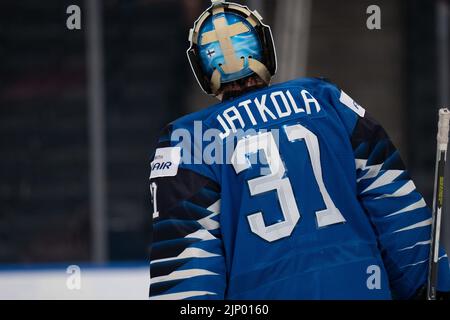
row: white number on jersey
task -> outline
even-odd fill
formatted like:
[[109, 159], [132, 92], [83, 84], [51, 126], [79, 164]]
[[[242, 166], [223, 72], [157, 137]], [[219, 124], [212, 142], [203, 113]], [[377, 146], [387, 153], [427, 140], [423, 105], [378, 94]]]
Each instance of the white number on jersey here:
[[[251, 196], [256, 196], [263, 193], [274, 190], [277, 194], [284, 220], [274, 224], [267, 226], [264, 221], [262, 212], [258, 212], [248, 216], [248, 220], [252, 232], [264, 239], [271, 242], [290, 236], [300, 218], [300, 214], [289, 178], [286, 175], [286, 171], [277, 146], [272, 133], [268, 132], [253, 136], [242, 138], [237, 144], [231, 160], [237, 174], [252, 167], [247, 157], [251, 154], [254, 154], [260, 151], [264, 152], [270, 172], [270, 173], [248, 181], [249, 188]], [[317, 136], [306, 128], [298, 124], [286, 128], [287, 137], [290, 142], [302, 141], [304, 140], [308, 151], [312, 166], [314, 175], [326, 208], [316, 212], [316, 219], [318, 227], [322, 227], [345, 222], [344, 218], [333, 202], [327, 190], [323, 181], [320, 160], [320, 151]]]

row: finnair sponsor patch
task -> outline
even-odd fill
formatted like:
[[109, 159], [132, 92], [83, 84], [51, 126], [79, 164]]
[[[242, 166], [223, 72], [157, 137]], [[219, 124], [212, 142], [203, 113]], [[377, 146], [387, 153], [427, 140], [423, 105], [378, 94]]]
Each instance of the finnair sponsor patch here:
[[151, 163], [151, 172], [150, 179], [162, 177], [167, 177], [176, 176], [177, 174], [181, 158], [181, 147], [168, 147], [166, 148], [161, 148], [157, 149], [155, 155], [154, 159]]
[[347, 106], [361, 117], [364, 117], [366, 111], [365, 110], [365, 109], [358, 104], [348, 95], [343, 91], [341, 90], [340, 102]]

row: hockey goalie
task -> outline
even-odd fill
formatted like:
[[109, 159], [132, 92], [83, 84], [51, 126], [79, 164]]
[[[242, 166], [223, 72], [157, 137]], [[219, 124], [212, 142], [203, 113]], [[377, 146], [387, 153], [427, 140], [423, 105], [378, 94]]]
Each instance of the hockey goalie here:
[[[323, 79], [303, 78], [273, 85], [269, 83], [276, 70], [276, 56], [271, 31], [258, 13], [238, 4], [216, 1], [196, 21], [190, 33], [189, 61], [200, 86], [206, 93], [217, 97], [219, 103], [201, 111], [188, 115], [169, 124], [162, 133], [152, 161], [150, 183], [153, 205], [153, 237], [150, 268], [150, 299], [409, 299], [419, 296], [426, 284], [430, 246], [431, 213], [407, 172], [398, 152], [383, 129], [361, 106], [335, 85]], [[450, 291], [449, 264], [446, 253], [442, 249], [440, 255], [438, 291]]]

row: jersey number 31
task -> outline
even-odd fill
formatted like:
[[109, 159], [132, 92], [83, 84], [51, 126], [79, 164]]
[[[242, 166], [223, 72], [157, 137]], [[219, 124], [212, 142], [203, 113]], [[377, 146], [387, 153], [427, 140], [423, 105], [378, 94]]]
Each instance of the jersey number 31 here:
[[[267, 241], [272, 242], [290, 236], [299, 220], [301, 215], [298, 208], [289, 177], [286, 175], [286, 171], [273, 135], [270, 131], [260, 134], [243, 138], [237, 144], [231, 160], [237, 174], [252, 167], [247, 157], [251, 154], [254, 154], [260, 151], [264, 152], [270, 172], [270, 173], [248, 181], [249, 188], [251, 196], [256, 196], [263, 193], [276, 190], [284, 220], [280, 222], [267, 226], [264, 221], [263, 216], [263, 212], [259, 212], [252, 214], [247, 217], [252, 232], [256, 234]], [[317, 136], [306, 128], [299, 124], [286, 127], [286, 132], [288, 140], [293, 143], [305, 142], [309, 155], [314, 175], [326, 208], [315, 212], [318, 227], [322, 227], [345, 222], [344, 218], [333, 202], [323, 182], [322, 171], [320, 161], [320, 151]]]

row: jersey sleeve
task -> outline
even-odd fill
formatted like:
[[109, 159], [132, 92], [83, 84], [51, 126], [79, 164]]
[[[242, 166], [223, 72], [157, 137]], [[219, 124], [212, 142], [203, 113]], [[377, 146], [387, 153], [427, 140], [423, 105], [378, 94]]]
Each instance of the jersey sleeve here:
[[[431, 237], [431, 227], [432, 217], [431, 212], [407, 171], [398, 151], [393, 144], [385, 130], [371, 116], [368, 112], [343, 91], [332, 84], [326, 83], [326, 89], [329, 93], [330, 100], [340, 120], [349, 134], [355, 162], [356, 195], [361, 205], [368, 217], [376, 234], [384, 265], [389, 277], [390, 288], [394, 298], [401, 299], [413, 298], [419, 289], [425, 285], [427, 280]], [[438, 290], [442, 292], [450, 291], [450, 269], [447, 254], [441, 248], [438, 275]]]
[[[365, 210], [376, 232], [383, 259], [389, 278], [391, 289], [395, 298], [404, 299], [411, 298], [419, 288], [425, 285], [428, 272], [428, 265], [431, 239], [431, 213], [421, 194], [417, 190], [403, 163], [398, 151], [394, 146], [386, 132], [367, 112], [363, 117], [358, 117], [356, 125], [352, 133], [351, 140], [355, 156], [357, 187], [357, 193], [361, 204]], [[440, 256], [438, 291], [450, 291], [449, 264], [446, 253], [441, 249]]]
[[153, 210], [153, 238], [150, 259], [150, 299], [161, 300], [200, 299], [223, 299], [226, 286], [226, 272], [220, 226], [220, 186], [213, 178], [202, 173], [206, 169], [196, 170], [199, 165], [184, 166], [181, 161], [178, 147], [171, 146], [168, 136], [171, 130], [167, 130], [160, 140], [152, 164], [150, 182]]

